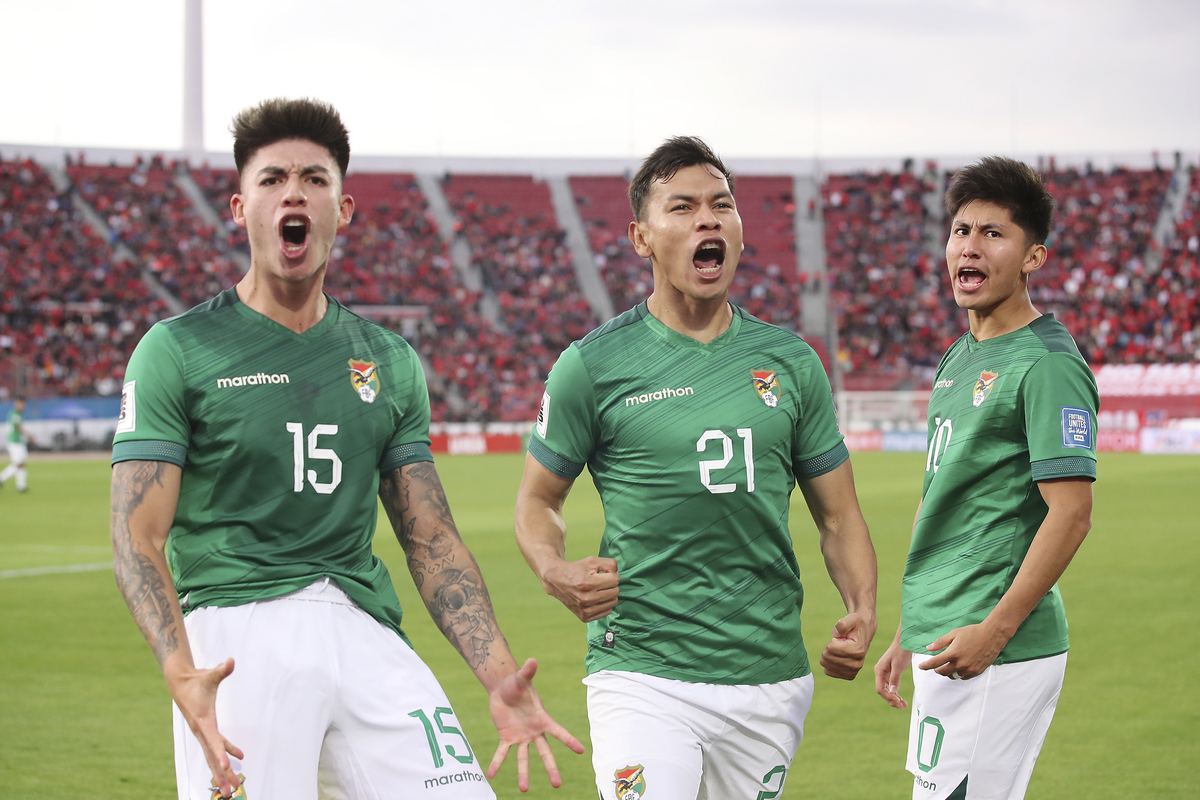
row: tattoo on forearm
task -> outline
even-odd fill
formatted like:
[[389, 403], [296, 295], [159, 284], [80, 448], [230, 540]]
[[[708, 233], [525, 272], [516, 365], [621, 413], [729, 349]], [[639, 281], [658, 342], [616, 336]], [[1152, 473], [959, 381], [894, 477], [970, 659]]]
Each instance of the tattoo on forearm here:
[[156, 486], [162, 487], [164, 462], [124, 462], [115, 466], [111, 494], [111, 534], [114, 553], [114, 570], [118, 586], [134, 618], [161, 665], [179, 646], [179, 633], [171, 601], [175, 591], [169, 580], [165, 580], [154, 559], [137, 548], [130, 525], [131, 517], [144, 501], [149, 490]]
[[444, 491], [433, 463], [421, 462], [393, 471], [381, 480], [380, 496], [406, 557], [407, 566], [436, 625], [473, 668], [483, 667], [491, 656], [492, 644], [500, 637], [491, 601], [476, 563], [462, 542], [455, 526]]

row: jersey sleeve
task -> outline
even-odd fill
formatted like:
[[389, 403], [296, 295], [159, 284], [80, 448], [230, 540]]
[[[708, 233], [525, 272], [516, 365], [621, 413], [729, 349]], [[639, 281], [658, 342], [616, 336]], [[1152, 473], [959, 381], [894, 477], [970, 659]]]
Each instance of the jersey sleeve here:
[[592, 453], [597, 439], [598, 427], [594, 389], [578, 347], [573, 345], [563, 352], [549, 374], [538, 417], [529, 444], [529, 453], [549, 470], [562, 477], [572, 479], [580, 474]]
[[112, 463], [130, 460], [166, 461], [183, 467], [190, 439], [190, 423], [187, 416], [184, 388], [184, 367], [182, 354], [167, 325], [160, 323], [151, 327], [135, 349], [128, 364], [122, 394], [120, 414], [114, 437]]
[[427, 385], [419, 358], [411, 347], [403, 347], [404, 355], [395, 359], [395, 371], [410, 382], [402, 397], [398, 425], [386, 447], [379, 466], [380, 472], [387, 472], [412, 463], [434, 460], [430, 448], [429, 430], [431, 418], [430, 404]]
[[850, 457], [838, 425], [831, 387], [828, 378], [814, 353], [809, 353], [810, 362], [808, 368], [797, 374], [802, 381], [800, 415], [793, 438], [793, 470], [798, 479], [817, 477], [836, 468]]
[[1050, 353], [1039, 360], [1028, 372], [1022, 386], [1022, 399], [1033, 481], [1065, 477], [1081, 477], [1096, 478], [1096, 420], [1099, 403], [1098, 392], [1094, 376], [1085, 362], [1073, 354]]

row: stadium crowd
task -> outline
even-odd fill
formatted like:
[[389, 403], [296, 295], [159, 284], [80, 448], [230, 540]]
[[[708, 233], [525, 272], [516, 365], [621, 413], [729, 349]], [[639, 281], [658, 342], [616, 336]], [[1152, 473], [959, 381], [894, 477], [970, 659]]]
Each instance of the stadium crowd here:
[[58, 191], [48, 173], [32, 160], [0, 162], [0, 394], [18, 392], [47, 395], [109, 395], [119, 392], [128, 355], [149, 326], [165, 314], [165, 303], [152, 294], [136, 265], [116, 258], [109, 244], [85, 223], [69, 191]]
[[[326, 286], [338, 299], [404, 331], [429, 367], [434, 421], [524, 421], [535, 417], [543, 380], [556, 354], [598, 323], [575, 278], [574, 262], [544, 186], [528, 176], [446, 176], [442, 183], [483, 290], [470, 290], [455, 267], [413, 175], [386, 173], [348, 175], [347, 190], [357, 198], [355, 222], [338, 237]], [[0, 163], [0, 386], [47, 395], [112, 394], [119, 390], [126, 357], [146, 329], [168, 312], [142, 275], [147, 271], [187, 308], [239, 280], [246, 233], [231, 222], [228, 200], [237, 187], [236, 172], [205, 167], [188, 169], [224, 226], [208, 225], [175, 179], [184, 166], [153, 158], [128, 167], [67, 164], [71, 188], [57, 190], [47, 170], [31, 161]], [[1161, 249], [1150, 238], [1174, 174], [1161, 170], [1051, 168], [1045, 174], [1059, 206], [1050, 240], [1051, 258], [1030, 284], [1036, 306], [1055, 313], [1073, 332], [1091, 364], [1199, 359], [1200, 174], [1190, 169], [1183, 216]], [[945, 349], [966, 326], [945, 285], [944, 220], [934, 215], [940, 180], [932, 163], [926, 170], [828, 175], [821, 188], [831, 305], [839, 320], [839, 358], [847, 388], [922, 387]], [[749, 176], [737, 186], [747, 245], [732, 292], [735, 302], [770, 322], [799, 330], [799, 298], [790, 179]], [[649, 264], [634, 253], [626, 234], [629, 216], [624, 177], [572, 177], [570, 184], [598, 267], [617, 314], [643, 300], [650, 291]], [[85, 223], [75, 196], [97, 211], [112, 234], [107, 241]]]

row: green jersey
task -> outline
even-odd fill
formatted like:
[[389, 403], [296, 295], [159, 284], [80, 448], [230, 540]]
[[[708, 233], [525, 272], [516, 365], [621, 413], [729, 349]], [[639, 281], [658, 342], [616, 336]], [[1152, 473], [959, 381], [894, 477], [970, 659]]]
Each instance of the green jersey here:
[[[1099, 399], [1094, 377], [1065, 327], [1049, 314], [1016, 331], [979, 342], [968, 331], [947, 351], [937, 370], [928, 411], [928, 452], [922, 502], [905, 570], [902, 594], [902, 648], [921, 653], [938, 637], [958, 627], [982, 622], [1009, 589], [1048, 510], [1036, 482], [1065, 476], [1096, 479], [1096, 421]], [[1000, 664], [1056, 655], [1068, 649], [1067, 623], [1060, 593], [1056, 584], [1032, 611], [994, 663]]]
[[13, 444], [23, 444], [25, 440], [22, 434], [23, 415], [14, 407], [10, 412], [7, 419], [8, 429], [7, 438], [7, 442]]
[[606, 522], [599, 555], [617, 560], [620, 577], [620, 600], [609, 615], [588, 625], [588, 672], [616, 669], [687, 681], [729, 684], [765, 684], [801, 677], [810, 671], [799, 624], [803, 592], [788, 526], [790, 495], [797, 478], [814, 477], [834, 469], [849, 457], [836, 423], [828, 379], [812, 349], [795, 334], [765, 323], [735, 307], [731, 327], [707, 345], [672, 331], [651, 315], [643, 302], [569, 346], [552, 369], [529, 451], [544, 466], [565, 478], [576, 478], [586, 464], [602, 499]]
[[324, 319], [302, 334], [290, 330], [242, 304], [232, 288], [183, 315], [155, 324], [138, 345], [128, 366], [112, 460], [161, 460], [182, 467], [179, 502], [166, 547], [184, 613], [201, 606], [232, 606], [287, 594], [328, 575], [365, 611], [401, 634], [401, 607], [384, 564], [372, 554], [380, 473], [417, 461], [432, 461], [428, 436], [430, 409], [423, 373], [414, 351], [396, 334], [356, 316], [331, 298]]

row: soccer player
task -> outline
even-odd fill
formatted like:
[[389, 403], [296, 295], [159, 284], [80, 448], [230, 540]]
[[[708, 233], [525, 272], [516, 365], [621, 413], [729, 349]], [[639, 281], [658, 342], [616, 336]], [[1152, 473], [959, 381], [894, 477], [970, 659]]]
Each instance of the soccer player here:
[[26, 406], [24, 398], [16, 397], [7, 419], [8, 429], [6, 444], [10, 462], [0, 473], [0, 488], [10, 478], [15, 476], [15, 485], [18, 492], [25, 492], [27, 488], [27, 471], [25, 465], [28, 455], [28, 437], [24, 429], [24, 413]]
[[334, 238], [351, 220], [355, 203], [341, 192], [350, 152], [347, 132], [333, 107], [307, 100], [270, 100], [240, 113], [233, 126], [241, 192], [231, 198], [232, 218], [250, 234], [251, 267], [240, 283], [187, 313], [153, 326], [129, 361], [113, 455], [111, 528], [118, 586], [160, 663], [173, 700], [178, 797], [196, 800], [236, 795], [254, 798], [401, 798], [432, 789], [439, 798], [494, 798], [445, 694], [403, 635], [399, 603], [387, 570], [371, 550], [379, 496], [405, 552], [409, 570], [432, 617], [486, 688], [500, 743], [487, 774], [493, 777], [513, 744], [518, 748], [519, 787], [528, 789], [528, 744], [535, 743], [554, 786], [562, 783], [544, 734], [555, 735], [578, 753], [583, 747], [545, 712], [531, 683], [537, 662], [516, 663], [500, 631], [478, 566], [457, 532], [428, 447], [429, 399], [418, 356], [400, 337], [355, 315], [321, 291]]
[[876, 691], [895, 708], [907, 707], [898, 690], [902, 673], [911, 662], [915, 682], [906, 768], [915, 775], [913, 797], [921, 800], [1023, 797], [1054, 712], [1063, 681], [1068, 649], [1067, 624], [1057, 582], [1090, 528], [1098, 398], [1094, 377], [1064, 325], [1033, 307], [1028, 290], [1029, 276], [1045, 264], [1053, 201], [1037, 172], [1019, 161], [991, 156], [958, 172], [944, 199], [952, 223], [945, 254], [955, 303], [967, 310], [970, 329], [950, 347], [938, 366], [928, 412], [928, 450], [922, 499], [917, 510], [903, 582], [901, 619], [894, 642], [875, 666]]
[[[875, 630], [876, 559], [856, 495], [848, 453], [838, 429], [828, 380], [814, 351], [796, 334], [762, 322], [727, 301], [744, 242], [729, 169], [699, 138], [679, 137], [666, 141], [646, 159], [628, 188], [634, 219], [628, 233], [639, 255], [651, 261], [654, 291], [646, 301], [603, 325], [564, 351], [550, 373], [516, 501], [515, 529], [520, 548], [547, 591], [588, 624], [587, 691], [597, 789], [605, 800], [775, 797], [781, 790], [800, 741], [815, 686], [799, 624], [803, 594], [789, 529], [789, 499], [797, 481], [816, 523], [826, 566], [847, 607], [820, 659], [827, 675], [849, 680], [858, 673]], [[598, 555], [567, 561], [562, 507], [574, 481], [586, 465], [602, 497], [606, 524]]]

